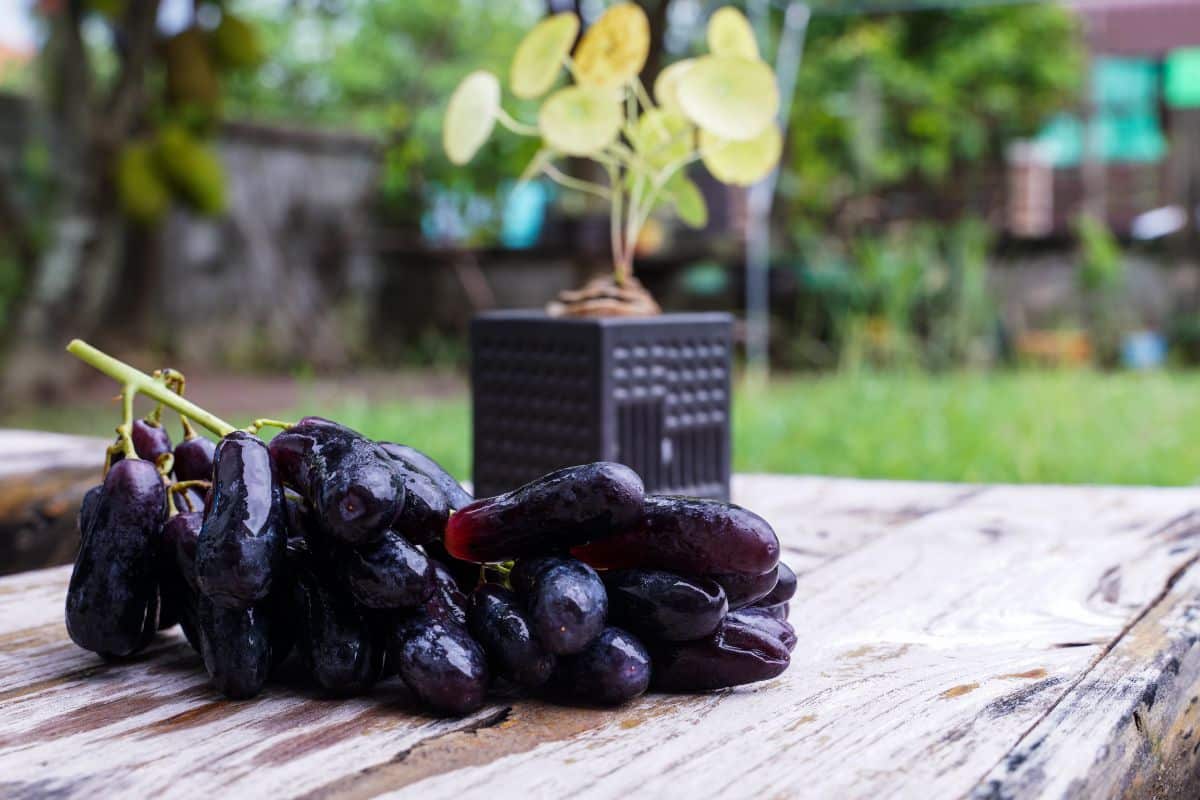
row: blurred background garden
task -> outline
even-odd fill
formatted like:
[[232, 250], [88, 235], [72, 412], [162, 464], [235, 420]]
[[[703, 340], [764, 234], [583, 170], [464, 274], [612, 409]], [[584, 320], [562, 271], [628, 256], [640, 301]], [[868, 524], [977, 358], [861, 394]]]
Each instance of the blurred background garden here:
[[[787, 113], [782, 164], [768, 191], [723, 186], [695, 168], [709, 214], [698, 230], [665, 215], [648, 223], [637, 243], [639, 276], [667, 311], [730, 310], [739, 318], [733, 454], [735, 470], [974, 481], [1193, 484], [1200, 480], [1200, 10], [1196, 0], [1091, 0], [1023, 3], [976, 0], [751, 0], [743, 5], [780, 77]], [[607, 205], [542, 181], [517, 181], [537, 144], [494, 136], [468, 168], [453, 166], [442, 152], [441, 117], [457, 81], [476, 67], [503, 73], [521, 35], [546, 14], [570, 9], [593, 21], [607, 4], [591, 0], [0, 0], [0, 425], [105, 435], [119, 420], [112, 386], [63, 354], [65, 342], [79, 336], [142, 367], [175, 366], [189, 374], [189, 396], [227, 418], [327, 414], [376, 437], [412, 443], [464, 477], [471, 471], [466, 329], [473, 314], [493, 308], [535, 308], [611, 266]], [[653, 37], [642, 83], [699, 46], [715, 1], [643, 0]], [[766, 221], [766, 249], [753, 246]]]

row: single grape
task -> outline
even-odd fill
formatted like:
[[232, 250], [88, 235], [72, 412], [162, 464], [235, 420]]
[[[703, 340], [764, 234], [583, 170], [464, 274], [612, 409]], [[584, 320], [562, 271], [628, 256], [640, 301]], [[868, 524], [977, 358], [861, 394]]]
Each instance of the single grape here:
[[432, 564], [424, 552], [395, 531], [387, 531], [381, 539], [355, 547], [342, 546], [337, 549], [336, 559], [339, 578], [357, 602], [369, 608], [378, 609], [410, 608], [419, 605], [431, 595], [435, 588]]
[[297, 550], [289, 550], [289, 561], [293, 581], [291, 606], [296, 635], [295, 646], [305, 669], [322, 688], [336, 692], [356, 692], [367, 689], [378, 679], [382, 666], [384, 648], [374, 632], [369, 618], [319, 567]]
[[159, 423], [143, 419], [138, 419], [133, 421], [130, 432], [135, 451], [138, 457], [154, 463], [162, 456], [173, 451], [170, 437], [165, 428]]
[[780, 603], [768, 606], [760, 605], [751, 606], [750, 608], [759, 609], [778, 620], [787, 620], [789, 616], [789, 603]]
[[447, 526], [445, 540], [446, 549], [454, 556], [468, 561], [491, 562], [562, 551], [569, 547], [612, 535], [635, 523], [642, 512], [644, 491], [641, 479], [629, 467], [609, 462], [598, 462], [556, 471], [503, 495], [476, 501], [452, 515]]
[[194, 435], [180, 442], [174, 449], [174, 472], [177, 480], [181, 481], [200, 480], [212, 480], [216, 444], [205, 437]]
[[657, 687], [670, 691], [703, 691], [745, 684], [770, 679], [782, 673], [790, 663], [789, 651], [777, 636], [764, 632], [757, 627], [730, 618], [731, 613], [712, 636], [695, 641], [680, 643], [663, 643], [655, 646], [652, 655], [654, 664], [653, 681]]
[[380, 442], [381, 447], [392, 459], [428, 477], [440, 489], [447, 500], [450, 508], [456, 511], [473, 502], [473, 498], [452, 475], [433, 459], [421, 451], [409, 446], [386, 442]]
[[534, 579], [528, 594], [524, 597], [537, 637], [549, 652], [559, 655], [579, 653], [603, 630], [607, 616], [608, 600], [603, 582], [592, 568], [574, 559], [556, 559], [554, 563], [545, 566]]
[[198, 590], [195, 567], [196, 545], [203, 520], [202, 512], [184, 512], [170, 518], [163, 527], [159, 555], [159, 567], [160, 593], [164, 607], [172, 606], [176, 609], [180, 625], [189, 643], [198, 654], [202, 649], [198, 618]]
[[455, 558], [447, 553], [442, 542], [438, 541], [422, 545], [422, 549], [446, 571], [451, 575], [461, 590], [468, 592], [476, 586], [480, 578], [480, 565]]
[[772, 569], [760, 575], [749, 575], [737, 573], [715, 574], [711, 576], [725, 591], [731, 610], [750, 605], [760, 600], [772, 592], [777, 583], [777, 567]]
[[765, 634], [769, 635], [781, 642], [789, 652], [793, 650], [797, 642], [797, 638], [794, 628], [784, 619], [776, 617], [772, 611], [764, 607], [751, 606], [730, 612], [728, 619], [735, 623], [754, 628]]
[[668, 496], [650, 496], [645, 499], [644, 512], [639, 522], [621, 533], [573, 549], [573, 555], [598, 568], [648, 567], [695, 575], [738, 573], [749, 575], [760, 575], [773, 569], [778, 561], [780, 549], [778, 538], [768, 523], [758, 515], [736, 505], [710, 500]]
[[756, 603], [767, 607], [789, 602], [794, 595], [797, 587], [797, 576], [788, 565], [781, 561], [778, 565], [778, 579], [773, 589]]
[[211, 506], [205, 517], [197, 544], [196, 566], [199, 589], [216, 604], [225, 607], [246, 607], [267, 597], [270, 592], [273, 576], [282, 569], [286, 539], [282, 489], [275, 480], [268, 449], [258, 437], [243, 431], [235, 431], [222, 439], [215, 452], [213, 496]]
[[534, 584], [541, 574], [551, 567], [563, 563], [564, 559], [558, 556], [536, 556], [519, 559], [515, 562], [508, 576], [509, 582], [515, 592], [522, 597], [526, 597], [532, 592]]
[[124, 657], [140, 651], [153, 638], [158, 622], [158, 547], [166, 506], [164, 486], [153, 463], [138, 459], [125, 459], [110, 468], [103, 482], [101, 493], [93, 497], [82, 517], [87, 526], [81, 533], [81, 543], [68, 588], [65, 615], [67, 631], [74, 642], [83, 648], [108, 657]]
[[468, 601], [456, 579], [442, 563], [432, 559], [434, 591], [422, 606], [427, 614], [436, 619], [449, 619], [460, 625], [466, 625]]
[[480, 708], [484, 703], [488, 681], [486, 657], [481, 647], [471, 637], [465, 627], [446, 619], [435, 619], [418, 611], [414, 616], [394, 626], [388, 644], [388, 658], [409, 689], [421, 700], [439, 712], [457, 715], [468, 714]]
[[395, 468], [402, 477], [405, 489], [405, 502], [392, 523], [393, 528], [415, 544], [421, 545], [442, 540], [450, 512], [449, 503], [443, 491], [427, 476], [412, 469], [400, 461], [395, 461]]
[[82, 499], [77, 519], [77, 527], [82, 541], [84, 535], [91, 527], [97, 509], [103, 496], [103, 484], [89, 488]]
[[669, 572], [657, 570], [630, 569], [609, 572], [604, 577], [609, 603], [609, 617], [613, 622], [645, 636], [665, 641], [685, 641], [712, 635], [729, 609], [725, 592], [717, 582], [706, 578], [686, 578]]
[[202, 658], [214, 687], [230, 699], [246, 699], [257, 695], [265, 684], [272, 666], [272, 622], [269, 602], [238, 608], [220, 606], [201, 593], [197, 598], [197, 617]]
[[651, 681], [651, 658], [644, 645], [630, 633], [615, 627], [607, 627], [579, 654], [565, 659], [562, 667], [564, 686], [575, 699], [605, 705], [617, 705], [643, 694]]
[[543, 647], [534, 633], [532, 623], [521, 608], [516, 596], [510, 591], [496, 584], [486, 583], [477, 587], [472, 595], [468, 612], [469, 629], [473, 637], [483, 645], [494, 673], [523, 687], [535, 688], [547, 682], [555, 668], [556, 658]]
[[380, 446], [349, 429], [322, 418], [308, 417], [278, 435], [271, 441], [270, 449], [282, 480], [301, 494], [313, 509], [327, 532], [344, 543], [355, 545], [379, 539], [400, 512], [405, 502], [404, 482], [392, 461]]

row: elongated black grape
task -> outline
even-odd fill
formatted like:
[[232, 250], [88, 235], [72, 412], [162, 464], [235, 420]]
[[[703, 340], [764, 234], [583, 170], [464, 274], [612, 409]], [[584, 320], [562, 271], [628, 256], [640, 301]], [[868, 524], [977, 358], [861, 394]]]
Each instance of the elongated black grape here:
[[797, 584], [797, 576], [788, 565], [781, 561], [778, 565], [778, 579], [773, 589], [756, 603], [767, 607], [789, 602], [796, 592]]
[[105, 478], [100, 494], [93, 497], [83, 517], [88, 526], [81, 534], [81, 543], [68, 588], [65, 617], [68, 634], [78, 646], [105, 656], [122, 657], [135, 653], [151, 641], [157, 626], [158, 608], [158, 585], [157, 562], [160, 535], [165, 514], [165, 488], [153, 463], [138, 459], [126, 459], [112, 466]]
[[482, 706], [485, 698], [489, 675], [484, 652], [465, 627], [447, 619], [435, 619], [418, 611], [414, 617], [401, 622], [393, 628], [388, 645], [388, 659], [407, 686], [419, 699], [439, 712], [460, 715], [471, 713]]
[[345, 427], [321, 418], [308, 417], [276, 436], [270, 446], [282, 480], [300, 493], [314, 510], [328, 533], [343, 542], [354, 545], [366, 543], [382, 536], [402, 509], [405, 501], [404, 482], [392, 460], [378, 444]]
[[702, 691], [728, 687], [770, 679], [782, 673], [788, 667], [790, 659], [788, 648], [774, 635], [762, 631], [755, 625], [727, 618], [715, 633], [706, 638], [690, 642], [657, 644], [653, 650], [653, 682], [657, 687], [671, 691]]
[[272, 666], [272, 615], [269, 601], [242, 608], [221, 607], [202, 593], [197, 596], [197, 618], [200, 635], [201, 653], [206, 669], [215, 688], [230, 699], [245, 699], [257, 695], [266, 683]]
[[603, 630], [607, 616], [608, 600], [603, 582], [592, 568], [574, 559], [556, 559], [543, 565], [532, 581], [532, 585], [524, 598], [538, 638], [547, 650], [558, 655], [573, 654], [581, 651]]
[[760, 600], [772, 592], [777, 583], [778, 578], [777, 567], [759, 575], [749, 575], [736, 573], [718, 574], [709, 576], [724, 588], [731, 610], [750, 605]]
[[286, 531], [282, 505], [282, 490], [275, 478], [268, 449], [259, 438], [243, 431], [235, 431], [222, 439], [216, 450], [212, 502], [204, 521], [197, 545], [196, 567], [199, 589], [218, 605], [231, 608], [248, 606], [265, 598], [270, 592], [273, 577], [282, 567], [286, 542]]
[[599, 462], [556, 471], [503, 495], [476, 501], [452, 515], [446, 528], [445, 545], [451, 555], [468, 561], [487, 562], [563, 552], [569, 547], [612, 535], [634, 524], [641, 517], [644, 489], [640, 477], [626, 466], [609, 462]]
[[575, 699], [603, 705], [617, 705], [643, 694], [651, 681], [651, 658], [644, 645], [630, 633], [615, 627], [607, 627], [579, 654], [565, 659], [561, 668], [564, 672], [564, 686]]
[[763, 633], [773, 637], [782, 643], [789, 652], [793, 650], [797, 642], [797, 637], [794, 629], [786, 620], [776, 617], [768, 608], [751, 606], [731, 612], [728, 618], [731, 622], [748, 626], [756, 629]]
[[468, 611], [469, 630], [486, 652], [493, 672], [521, 686], [535, 688], [544, 684], [551, 676], [557, 662], [556, 657], [542, 646], [534, 632], [532, 623], [523, 610], [514, 593], [497, 584], [485, 583], [477, 587], [472, 594]]
[[461, 625], [466, 625], [468, 601], [461, 589], [459, 583], [441, 562], [432, 559], [434, 591], [422, 606], [427, 614], [438, 619], [448, 618]]
[[133, 421], [130, 432], [135, 451], [140, 458], [156, 463], [160, 457], [172, 451], [172, 444], [169, 434], [161, 424], [143, 419], [138, 419]]
[[395, 468], [403, 479], [405, 490], [405, 500], [391, 527], [410, 541], [419, 545], [442, 540], [450, 512], [449, 502], [442, 490], [427, 476], [414, 470], [402, 462], [396, 461]]
[[173, 605], [177, 612], [180, 626], [187, 640], [196, 652], [201, 653], [202, 647], [198, 616], [198, 589], [195, 566], [196, 545], [203, 520], [202, 512], [184, 512], [170, 518], [163, 527], [160, 550], [159, 566], [160, 588], [164, 606]]
[[428, 598], [435, 589], [433, 567], [426, 554], [395, 531], [387, 531], [381, 539], [355, 547], [342, 546], [337, 550], [338, 573], [341, 580], [357, 602], [369, 608], [378, 609], [412, 608], [418, 605]]
[[455, 558], [446, 551], [442, 542], [438, 541], [422, 545], [423, 550], [454, 578], [461, 590], [468, 592], [476, 586], [480, 578], [480, 565]]
[[442, 492], [446, 498], [451, 509], [458, 510], [473, 502], [473, 498], [452, 475], [433, 459], [423, 452], [412, 447], [383, 441], [380, 445], [391, 458], [428, 477]]
[[687, 578], [661, 570], [630, 569], [613, 571], [603, 576], [608, 593], [610, 620], [639, 634], [666, 641], [684, 641], [701, 638], [713, 634], [729, 609], [725, 593], [717, 582], [706, 578]]
[[638, 523], [617, 534], [574, 549], [572, 554], [598, 568], [650, 567], [694, 575], [738, 573], [748, 575], [760, 575], [773, 569], [778, 562], [780, 550], [778, 538], [769, 524], [757, 514], [732, 504], [703, 499], [667, 496], [650, 496], [645, 499], [644, 512]]
[[759, 605], [751, 606], [750, 608], [760, 609], [762, 611], [779, 620], [787, 620], [789, 616], [789, 603], [781, 603], [767, 606]]
[[358, 692], [370, 687], [379, 677], [382, 667], [384, 648], [372, 626], [369, 616], [354, 603], [318, 566], [304, 563], [307, 558], [288, 559], [292, 566], [292, 601], [291, 608], [296, 636], [295, 646], [301, 661], [308, 672], [322, 688], [337, 692]]
[[182, 441], [174, 448], [174, 471], [176, 479], [180, 481], [201, 480], [212, 480], [213, 466], [216, 447], [215, 443], [204, 437], [195, 435]]

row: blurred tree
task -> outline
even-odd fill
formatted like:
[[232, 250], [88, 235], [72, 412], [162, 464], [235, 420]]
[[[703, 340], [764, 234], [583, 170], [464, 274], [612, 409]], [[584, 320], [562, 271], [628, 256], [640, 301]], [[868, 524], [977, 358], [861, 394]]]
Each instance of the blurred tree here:
[[[896, 14], [816, 15], [811, 24], [789, 132], [789, 150], [782, 181], [784, 218], [804, 220], [812, 226], [838, 222], [846, 229], [886, 217], [880, 202], [883, 193], [918, 185], [929, 195], [941, 194], [944, 208], [967, 212], [963, 196], [978, 188], [986, 168], [999, 162], [1008, 141], [1035, 132], [1049, 115], [1071, 101], [1082, 80], [1082, 46], [1072, 11], [1057, 4], [1029, 4], [1016, 6], [930, 10]], [[912, 209], [917, 215], [930, 212], [927, 204]]]

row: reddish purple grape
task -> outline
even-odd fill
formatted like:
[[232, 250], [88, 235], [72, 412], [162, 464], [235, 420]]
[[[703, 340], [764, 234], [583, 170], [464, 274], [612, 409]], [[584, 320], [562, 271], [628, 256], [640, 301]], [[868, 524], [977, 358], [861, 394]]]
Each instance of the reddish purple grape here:
[[472, 595], [468, 612], [469, 629], [474, 638], [483, 645], [493, 672], [514, 683], [527, 688], [537, 688], [548, 681], [557, 663], [555, 656], [543, 647], [534, 632], [532, 623], [521, 607], [515, 595], [498, 584], [485, 583], [477, 587]]
[[415, 544], [421, 545], [442, 540], [450, 513], [449, 503], [444, 493], [429, 477], [413, 470], [402, 462], [396, 461], [395, 468], [402, 477], [405, 489], [405, 502], [392, 523], [393, 528]]
[[213, 497], [197, 543], [196, 566], [199, 589], [220, 607], [243, 608], [266, 598], [270, 592], [273, 578], [282, 568], [286, 539], [282, 490], [275, 480], [268, 449], [258, 437], [243, 431], [235, 431], [222, 439], [215, 453]]
[[546, 562], [533, 579], [528, 592], [523, 596], [538, 639], [549, 652], [559, 655], [579, 653], [603, 630], [607, 616], [608, 600], [603, 582], [592, 568], [574, 559], [553, 559]]
[[446, 528], [445, 547], [451, 555], [467, 561], [492, 562], [564, 551], [569, 547], [612, 535], [635, 523], [640, 518], [644, 494], [642, 481], [634, 471], [622, 465], [609, 462], [598, 462], [556, 471], [503, 495], [476, 501], [452, 515]]
[[461, 589], [459, 583], [441, 562], [432, 559], [434, 591], [424, 603], [423, 608], [428, 615], [436, 619], [449, 619], [460, 625], [467, 625], [468, 600]]
[[131, 438], [138, 457], [151, 462], [157, 462], [160, 457], [172, 451], [172, 443], [169, 435], [165, 428], [159, 423], [143, 419], [138, 419], [133, 421], [131, 428]]
[[464, 627], [450, 620], [434, 618], [419, 612], [413, 618], [404, 620], [394, 627], [388, 643], [388, 659], [410, 690], [425, 703], [440, 712], [456, 715], [465, 715], [479, 709], [484, 703], [489, 677], [485, 653]]
[[368, 608], [379, 609], [413, 608], [419, 605], [428, 598], [435, 589], [433, 567], [426, 554], [395, 531], [387, 531], [381, 539], [356, 547], [341, 546], [336, 552], [337, 567], [340, 580], [357, 602]]
[[713, 635], [691, 642], [657, 645], [653, 652], [654, 668], [653, 679], [656, 686], [669, 691], [705, 691], [761, 681], [778, 676], [788, 667], [790, 659], [788, 647], [776, 636], [762, 631], [758, 626], [727, 618]]
[[764, 607], [751, 606], [730, 612], [728, 619], [735, 623], [754, 628], [761, 632], [777, 639], [786, 647], [789, 652], [793, 650], [797, 642], [797, 636], [792, 626], [784, 619], [776, 617], [772, 611]]
[[756, 605], [767, 606], [773, 606], [785, 603], [791, 600], [795, 593], [797, 586], [797, 577], [793, 570], [785, 563], [781, 561], [778, 565], [778, 579], [773, 589], [756, 603]]
[[81, 532], [81, 544], [70, 580], [66, 601], [66, 627], [71, 638], [79, 646], [107, 657], [122, 657], [132, 655], [146, 646], [156, 632], [158, 617], [158, 583], [157, 564], [159, 540], [166, 509], [164, 486], [153, 463], [139, 459], [126, 459], [112, 466], [105, 477], [101, 493], [93, 497], [84, 515], [88, 527]]
[[725, 593], [717, 582], [706, 578], [686, 578], [667, 571], [632, 569], [607, 572], [604, 577], [609, 599], [609, 614], [611, 621], [649, 638], [665, 641], [685, 641], [702, 638], [714, 633], [729, 609]]
[[777, 583], [777, 567], [759, 575], [749, 575], [736, 573], [718, 574], [709, 576], [724, 588], [731, 610], [750, 605], [760, 600], [772, 592]]
[[577, 700], [604, 705], [617, 705], [643, 694], [651, 681], [651, 659], [644, 645], [630, 633], [615, 627], [607, 627], [582, 652], [565, 660], [561, 668], [564, 688]]
[[180, 442], [174, 449], [174, 472], [176, 479], [180, 481], [203, 480], [211, 480], [213, 475], [213, 466], [216, 444], [205, 437], [194, 435]]
[[381, 447], [392, 459], [427, 477], [441, 490], [451, 509], [458, 510], [473, 502], [473, 497], [463, 488], [460, 483], [433, 459], [421, 451], [409, 446], [386, 442], [380, 442]]
[[382, 447], [349, 429], [321, 418], [308, 417], [276, 436], [271, 442], [270, 449], [282, 480], [301, 494], [316, 513], [325, 531], [342, 542], [353, 545], [362, 544], [380, 538], [403, 508], [405, 497], [404, 481]]
[[703, 575], [736, 573], [758, 575], [773, 570], [779, 558], [780, 546], [777, 537], [769, 524], [758, 515], [736, 505], [703, 499], [666, 496], [650, 496], [645, 499], [644, 513], [639, 521], [621, 533], [573, 549], [572, 554], [597, 568], [619, 568], [642, 567], [664, 569], [682, 574]]

